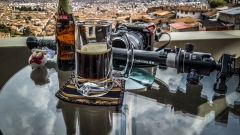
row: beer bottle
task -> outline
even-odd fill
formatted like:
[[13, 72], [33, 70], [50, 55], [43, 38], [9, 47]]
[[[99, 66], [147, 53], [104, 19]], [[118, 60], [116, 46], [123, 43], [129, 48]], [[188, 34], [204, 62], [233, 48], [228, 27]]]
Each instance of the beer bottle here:
[[74, 70], [75, 68], [75, 35], [74, 37], [75, 31], [75, 22], [73, 16], [73, 14], [71, 10], [69, 0], [59, 0], [57, 11], [56, 24], [56, 34], [57, 54], [57, 61], [59, 70], [66, 71]]

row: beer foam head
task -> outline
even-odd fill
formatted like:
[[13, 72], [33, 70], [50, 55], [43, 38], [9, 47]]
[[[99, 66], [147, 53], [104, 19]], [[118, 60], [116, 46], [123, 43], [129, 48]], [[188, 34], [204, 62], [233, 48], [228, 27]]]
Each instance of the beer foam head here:
[[90, 44], [85, 45], [80, 49], [82, 50], [77, 50], [77, 52], [84, 54], [102, 54], [110, 51], [110, 49], [107, 49], [107, 45], [105, 44], [94, 43], [90, 43]]

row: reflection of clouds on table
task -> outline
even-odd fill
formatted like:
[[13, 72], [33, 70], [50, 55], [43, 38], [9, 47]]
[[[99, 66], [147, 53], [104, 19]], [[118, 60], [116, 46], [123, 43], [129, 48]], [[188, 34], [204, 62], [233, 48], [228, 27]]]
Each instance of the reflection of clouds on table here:
[[[238, 77], [236, 76], [231, 76], [233, 77], [229, 79], [227, 83], [226, 81], [227, 88], [226, 99], [228, 103], [229, 104], [233, 105], [234, 103], [234, 101], [240, 101], [240, 94], [235, 91], [236, 87], [237, 89], [238, 81]], [[216, 81], [216, 76], [217, 72], [215, 71], [211, 73], [210, 76], [206, 76], [201, 80], [199, 81], [202, 83], [203, 87], [202, 94], [207, 96], [209, 101], [212, 102], [212, 98], [213, 98], [215, 92], [214, 92], [213, 88], [214, 84]]]
[[[62, 116], [56, 113], [56, 107], [57, 101], [55, 96], [55, 92], [57, 91], [59, 86], [57, 81], [57, 74], [53, 73], [50, 77], [50, 83], [45, 85], [36, 87], [36, 86], [28, 74], [31, 72], [31, 68], [28, 66], [21, 71], [14, 75], [14, 76], [3, 89], [4, 89], [1, 94], [0, 103], [1, 109], [0, 114], [0, 122], [3, 134], [15, 135], [13, 134], [21, 135], [44, 134], [54, 134], [58, 131], [59, 135], [65, 133], [65, 129], [54, 129], [55, 124], [64, 123], [62, 122], [56, 122], [63, 119]], [[57, 119], [59, 116], [61, 119]], [[61, 127], [65, 127], [63, 124]]]
[[215, 92], [214, 92], [213, 88], [214, 84], [216, 81], [216, 72], [213, 72], [209, 75], [211, 76], [205, 76], [200, 80], [200, 84], [201, 83], [203, 87], [202, 91], [202, 95], [208, 96], [207, 97], [208, 101], [211, 103], [212, 103], [212, 99], [214, 95]]
[[182, 90], [186, 90], [186, 74], [177, 74], [177, 70], [173, 68], [169, 68], [166, 70], [161, 70], [157, 69], [156, 76], [158, 78], [164, 82], [165, 82], [167, 86], [168, 84], [169, 90], [174, 91], [175, 91], [179, 88], [184, 89]]
[[[198, 118], [198, 116], [190, 115], [180, 112], [176, 112], [172, 110], [170, 105], [166, 105], [160, 104], [156, 105], [157, 103], [156, 101], [147, 99], [146, 97], [138, 96], [131, 94], [126, 94], [127, 98], [133, 101], [125, 104], [133, 104], [129, 108], [129, 113], [130, 117], [133, 117], [131, 123], [132, 121], [132, 129], [133, 135], [147, 135], [145, 134], [152, 135], [173, 135], [177, 134], [182, 135], [191, 135], [195, 134], [197, 135], [202, 134], [206, 135], [219, 134], [225, 135], [230, 133], [239, 133], [240, 129], [238, 128], [239, 124], [239, 120], [235, 118], [230, 116], [228, 120], [229, 121], [228, 126], [224, 127], [217, 125], [215, 121], [215, 116], [213, 111], [212, 111], [204, 117]], [[134, 109], [130, 109], [134, 107]], [[221, 130], [221, 132], [218, 131]]]
[[[216, 80], [216, 72], [212, 73], [211, 76], [207, 76], [200, 80], [202, 88], [192, 87], [188, 86], [186, 89], [186, 74], [176, 74], [176, 70], [172, 69], [173, 70], [158, 70], [156, 77], [160, 79], [165, 85], [168, 89], [164, 92], [164, 87], [154, 91], [159, 91], [159, 98], [153, 95], [154, 92], [150, 92], [151, 90], [147, 93], [141, 95], [144, 95], [157, 98], [159, 103], [140, 96], [133, 96], [134, 105], [131, 105], [136, 109], [132, 110], [133, 118], [133, 125], [137, 125], [133, 128], [137, 135], [148, 134], [182, 134], [186, 135], [199, 134], [205, 134], [209, 135], [216, 134], [235, 134], [240, 132], [239, 125], [239, 115], [236, 111], [237, 108], [231, 108], [226, 104], [226, 100], [223, 95], [223, 97], [218, 97], [218, 96], [213, 99], [214, 93], [213, 86]], [[227, 82], [228, 88], [228, 93], [226, 94], [227, 102], [233, 105], [235, 100], [239, 100], [239, 93], [234, 92], [237, 85], [237, 79], [233, 77]], [[213, 106], [210, 106], [208, 102], [203, 100], [206, 98], [211, 101], [215, 99]], [[178, 91], [176, 91], [178, 87], [185, 92], [184, 94]], [[172, 90], [177, 92], [175, 93], [171, 93]], [[197, 84], [192, 86], [198, 86]], [[200, 92], [199, 94], [194, 92]], [[158, 104], [159, 106], [154, 105]]]
[[[163, 81], [168, 87], [170, 91], [176, 91], [178, 87], [184, 91], [186, 90], [186, 86], [187, 80], [186, 82], [187, 75], [186, 73], [182, 74], [184, 73], [177, 74], [177, 70], [172, 68], [168, 68], [167, 70], [157, 70], [156, 77]], [[206, 96], [209, 102], [212, 103], [212, 99], [215, 93], [213, 89], [214, 84], [216, 81], [216, 76], [217, 72], [215, 71], [211, 73], [210, 76], [204, 76], [203, 79], [200, 80], [201, 85], [203, 86], [202, 93], [203, 96]], [[226, 98], [229, 104], [234, 104], [234, 101], [240, 101], [240, 93], [235, 92], [235, 90], [238, 84], [238, 78], [237, 76], [233, 76], [226, 84], [228, 88], [228, 91], [226, 95]]]
[[240, 93], [236, 92], [235, 89], [236, 89], [238, 85], [238, 81], [240, 78], [236, 77], [238, 76], [234, 76], [226, 83], [228, 87], [228, 91], [226, 95], [228, 103], [228, 104], [232, 104], [231, 105], [236, 101], [240, 102]]
[[[148, 95], [157, 98], [150, 98], [141, 96], [141, 94], [134, 94], [129, 92], [125, 92], [123, 105], [126, 109], [120, 114], [114, 114], [113, 121], [112, 120], [113, 126], [111, 134], [118, 133], [124, 133], [126, 128], [127, 135], [173, 135], [177, 134], [190, 135], [197, 134], [211, 135], [215, 134], [220, 135], [233, 135], [240, 132], [239, 123], [239, 114], [237, 111], [238, 108], [232, 108], [228, 107], [225, 101], [232, 105], [236, 101], [240, 101], [240, 94], [235, 92], [238, 81], [238, 77], [234, 77], [227, 82], [228, 87], [227, 100], [223, 97], [214, 97], [212, 106], [210, 106], [206, 99], [201, 97], [201, 94], [206, 95], [208, 100], [212, 100], [214, 94], [213, 85], [215, 82], [216, 73], [212, 73], [211, 76], [206, 76], [200, 81], [203, 85], [203, 89], [200, 87], [186, 87], [186, 74], [176, 74], [176, 70], [170, 68], [167, 70], [157, 70], [157, 77], [166, 84], [169, 85], [169, 90], [175, 91], [176, 93], [169, 92], [167, 88], [157, 89], [145, 91]], [[65, 126], [61, 110], [57, 111], [56, 107], [58, 99], [54, 96], [59, 88], [59, 82], [64, 83], [64, 82], [69, 75], [63, 74], [59, 71], [52, 73], [49, 77], [50, 82], [40, 86], [35, 84], [30, 77], [31, 68], [28, 66], [16, 74], [10, 80], [4, 87], [0, 95], [0, 127], [3, 134], [10, 135], [24, 135], [39, 134], [43, 135], [54, 134], [59, 135], [66, 134], [66, 126]], [[227, 121], [227, 123], [219, 125], [218, 119], [219, 120]], [[76, 126], [76, 133], [80, 133], [79, 128], [82, 125]], [[178, 87], [185, 92], [176, 91]], [[53, 71], [48, 69], [48, 73]], [[197, 91], [196, 95], [192, 94]], [[58, 82], [58, 77], [61, 78]]]
[[[177, 133], [178, 134], [193, 134], [199, 127], [202, 120], [197, 119], [189, 117], [183, 117], [181, 113], [178, 114], [171, 110], [171, 107], [167, 105], [165, 106], [160, 105], [156, 106], [157, 103], [154, 101], [150, 101], [145, 98], [138, 96], [139, 97], [134, 97], [134, 107], [138, 109], [131, 110], [134, 115], [133, 121], [133, 125], [138, 125], [132, 129], [136, 129], [136, 130], [134, 134], [141, 135], [149, 134], [153, 135], [162, 134], [160, 135], [167, 134], [172, 135]], [[193, 123], [196, 127], [192, 127]]]

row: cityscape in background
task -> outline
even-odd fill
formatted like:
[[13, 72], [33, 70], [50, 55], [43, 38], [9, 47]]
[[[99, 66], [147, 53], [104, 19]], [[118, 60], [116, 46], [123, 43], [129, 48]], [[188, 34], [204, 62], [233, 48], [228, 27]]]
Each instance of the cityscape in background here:
[[[113, 23], [113, 27], [118, 22], [143, 22], [147, 23], [152, 22], [164, 32], [174, 32], [197, 31], [209, 31], [232, 30], [240, 30], [240, 7], [239, 5], [240, 1], [236, 0], [229, 0], [222, 4], [215, 7], [211, 7], [210, 2], [203, 0], [188, 0], [184, 1], [176, 0], [169, 1], [165, 0], [116, 0], [71, 0], [71, 6], [75, 20], [98, 19], [111, 20]], [[53, 36], [55, 33], [55, 23], [58, 0], [2, 0], [0, 3], [0, 38], [13, 37], [36, 36]]]

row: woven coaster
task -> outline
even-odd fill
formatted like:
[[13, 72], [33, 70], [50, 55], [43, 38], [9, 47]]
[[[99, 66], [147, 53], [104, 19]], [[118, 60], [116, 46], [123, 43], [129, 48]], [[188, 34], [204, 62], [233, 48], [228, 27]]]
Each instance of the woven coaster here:
[[114, 80], [113, 87], [108, 93], [100, 97], [86, 97], [81, 94], [76, 90], [74, 78], [74, 74], [73, 72], [65, 84], [59, 89], [55, 95], [60, 99], [65, 101], [73, 103], [89, 105], [104, 106], [110, 106], [121, 105], [123, 100], [124, 95], [125, 81], [122, 79], [118, 79]]

